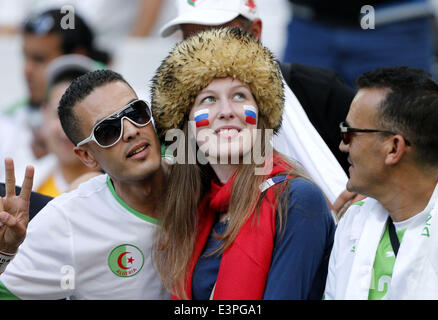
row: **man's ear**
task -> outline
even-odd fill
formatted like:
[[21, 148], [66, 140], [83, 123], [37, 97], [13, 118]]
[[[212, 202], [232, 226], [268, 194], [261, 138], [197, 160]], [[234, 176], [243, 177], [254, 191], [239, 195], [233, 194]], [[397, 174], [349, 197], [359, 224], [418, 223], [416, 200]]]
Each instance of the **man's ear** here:
[[74, 147], [73, 150], [74, 152], [85, 165], [90, 168], [95, 169], [100, 169], [99, 165], [94, 156], [89, 150], [88, 148], [80, 146], [81, 147]]
[[250, 33], [256, 37], [259, 41], [261, 39], [262, 31], [262, 20], [259, 18], [255, 18], [252, 22], [250, 27], [248, 31]]
[[88, 56], [89, 53], [87, 49], [86, 48], [81, 46], [82, 47], [78, 47], [74, 49], [72, 53], [80, 55]]
[[406, 142], [402, 135], [397, 134], [393, 136], [392, 136], [391, 140], [387, 142], [391, 144], [388, 145], [387, 155], [385, 160], [385, 164], [388, 165], [394, 165], [398, 163], [400, 161], [407, 151], [408, 145], [407, 147]]

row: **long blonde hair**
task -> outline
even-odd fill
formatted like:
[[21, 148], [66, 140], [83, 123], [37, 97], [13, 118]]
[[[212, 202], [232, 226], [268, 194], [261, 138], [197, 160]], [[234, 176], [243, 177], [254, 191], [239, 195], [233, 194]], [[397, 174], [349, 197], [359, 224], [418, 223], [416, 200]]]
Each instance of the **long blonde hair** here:
[[[210, 181], [217, 177], [210, 165], [197, 164], [175, 164], [170, 168], [169, 175], [161, 211], [162, 228], [157, 231], [154, 245], [157, 268], [166, 289], [181, 298], [186, 299], [185, 284], [188, 274], [188, 267], [194, 250], [198, 226], [197, 221], [197, 210], [201, 200], [210, 188]], [[259, 186], [267, 177], [263, 175], [254, 175], [256, 164], [240, 164], [233, 183], [229, 206], [229, 217], [228, 228], [222, 236], [217, 237], [224, 241], [218, 251], [223, 252], [231, 245], [242, 226], [255, 210], [254, 218], [257, 217], [264, 195], [260, 193]], [[276, 197], [279, 228], [284, 224], [287, 211], [289, 180], [285, 180], [283, 187], [277, 188]], [[299, 169], [286, 158], [274, 151], [277, 157], [281, 158], [293, 168], [282, 174], [306, 177]], [[262, 130], [262, 145], [269, 142], [265, 141], [264, 131], [266, 127], [266, 120], [261, 115], [258, 127]], [[186, 124], [184, 128], [186, 138], [188, 137]], [[284, 198], [279, 190], [286, 190]], [[236, 192], [236, 190], [245, 190], [245, 192]], [[264, 149], [261, 153], [264, 157]]]

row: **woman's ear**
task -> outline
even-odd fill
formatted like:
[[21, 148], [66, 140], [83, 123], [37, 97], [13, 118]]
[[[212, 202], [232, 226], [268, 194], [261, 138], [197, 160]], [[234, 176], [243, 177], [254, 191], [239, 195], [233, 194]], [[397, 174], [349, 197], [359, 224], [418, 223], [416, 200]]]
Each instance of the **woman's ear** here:
[[88, 148], [84, 147], [80, 146], [82, 147], [74, 147], [74, 152], [87, 167], [95, 169], [100, 169], [99, 165], [94, 156], [89, 150]]

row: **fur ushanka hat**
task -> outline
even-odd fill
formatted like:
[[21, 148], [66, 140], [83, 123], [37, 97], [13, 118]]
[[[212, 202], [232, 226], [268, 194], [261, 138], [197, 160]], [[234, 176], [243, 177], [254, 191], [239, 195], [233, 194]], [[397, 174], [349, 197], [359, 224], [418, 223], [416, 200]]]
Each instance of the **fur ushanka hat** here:
[[159, 138], [163, 143], [167, 131], [176, 128], [182, 129], [188, 117], [197, 95], [204, 88], [215, 78], [233, 77], [248, 85], [256, 101], [259, 111], [259, 117], [263, 117], [266, 121], [268, 128], [273, 129], [275, 134], [279, 129], [281, 124], [284, 101], [283, 82], [279, 67], [271, 52], [261, 44], [261, 42], [251, 35], [237, 28], [223, 28], [204, 31], [196, 34], [176, 45], [169, 55], [161, 64], [152, 80], [151, 97], [152, 110]]

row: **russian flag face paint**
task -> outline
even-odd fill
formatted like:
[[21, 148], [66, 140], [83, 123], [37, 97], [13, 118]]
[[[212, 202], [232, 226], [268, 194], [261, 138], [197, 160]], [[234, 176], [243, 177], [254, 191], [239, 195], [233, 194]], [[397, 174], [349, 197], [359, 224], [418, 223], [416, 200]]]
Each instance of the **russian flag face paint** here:
[[209, 122], [208, 118], [209, 114], [209, 110], [207, 109], [203, 109], [196, 111], [194, 114], [194, 119], [196, 123], [196, 127], [200, 127], [209, 126]]
[[244, 107], [246, 119], [245, 119], [247, 123], [254, 125], [257, 123], [257, 110], [254, 106], [250, 105], [246, 105], [242, 106]]

